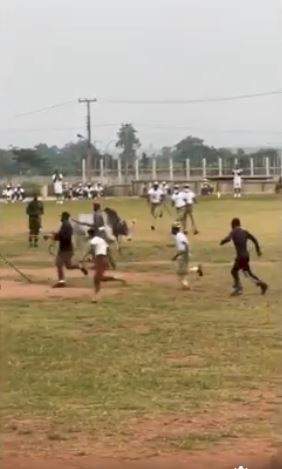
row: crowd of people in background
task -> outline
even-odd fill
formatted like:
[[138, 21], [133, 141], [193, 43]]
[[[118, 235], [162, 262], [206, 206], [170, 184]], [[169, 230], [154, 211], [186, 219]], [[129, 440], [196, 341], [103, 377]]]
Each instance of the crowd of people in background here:
[[88, 183], [79, 183], [75, 185], [72, 185], [67, 182], [63, 184], [63, 196], [64, 200], [91, 200], [102, 197], [104, 194], [104, 186], [99, 182], [94, 184], [90, 182]]
[[58, 203], [63, 203], [63, 201], [74, 200], [92, 200], [96, 198], [102, 197], [104, 194], [104, 187], [101, 182], [94, 183], [92, 182], [85, 182], [87, 183], [80, 182], [76, 184], [71, 184], [67, 182], [64, 182], [63, 174], [56, 170], [52, 176], [53, 190]]
[[3, 189], [2, 193], [2, 197], [6, 202], [7, 203], [14, 203], [19, 201], [21, 202], [25, 200], [25, 191], [21, 184], [14, 185], [10, 184], [7, 184], [5, 188]]

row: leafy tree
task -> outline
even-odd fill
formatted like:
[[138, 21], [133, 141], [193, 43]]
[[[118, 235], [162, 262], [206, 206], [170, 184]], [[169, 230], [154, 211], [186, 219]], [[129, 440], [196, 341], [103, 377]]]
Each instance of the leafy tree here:
[[48, 161], [44, 158], [34, 149], [21, 149], [13, 148], [14, 159], [18, 167], [21, 174], [25, 174], [32, 173], [37, 174], [41, 173], [48, 168], [49, 169]]
[[140, 146], [140, 142], [136, 135], [137, 132], [131, 124], [123, 124], [118, 132], [118, 140], [116, 144], [116, 148], [121, 148], [122, 151], [120, 155], [122, 163], [124, 164], [125, 172], [125, 176], [127, 180], [128, 177], [129, 169], [134, 163], [136, 159], [136, 149]]
[[14, 160], [13, 158], [14, 156], [12, 152], [8, 150], [4, 150], [0, 149], [0, 174], [1, 176], [6, 175], [12, 175], [17, 173], [17, 164]]
[[192, 136], [189, 136], [177, 143], [175, 147], [174, 156], [175, 161], [182, 162], [189, 158], [192, 164], [199, 163], [204, 155], [204, 145], [203, 140]]

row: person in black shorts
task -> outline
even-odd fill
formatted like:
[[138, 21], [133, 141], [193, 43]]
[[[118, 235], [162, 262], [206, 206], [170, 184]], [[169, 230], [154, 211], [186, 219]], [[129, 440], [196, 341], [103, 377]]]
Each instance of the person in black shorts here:
[[231, 271], [232, 276], [234, 280], [234, 291], [232, 292], [232, 296], [242, 295], [243, 290], [239, 275], [240, 270], [242, 270], [245, 276], [250, 279], [261, 289], [261, 293], [264, 295], [268, 289], [268, 285], [257, 277], [252, 271], [250, 267], [250, 258], [247, 244], [248, 240], [252, 241], [255, 247], [258, 256], [262, 255], [260, 247], [258, 242], [256, 238], [246, 230], [241, 228], [241, 224], [239, 218], [234, 218], [231, 223], [232, 230], [228, 236], [221, 241], [220, 245], [223, 245], [233, 240], [236, 252], [236, 256], [234, 264]]
[[73, 233], [73, 229], [71, 224], [69, 220], [71, 215], [67, 212], [63, 212], [61, 216], [61, 225], [60, 230], [52, 235], [45, 235], [44, 238], [46, 240], [50, 238], [50, 237], [57, 241], [59, 245], [55, 263], [57, 270], [58, 280], [52, 288], [62, 288], [66, 287], [66, 283], [64, 269], [65, 268], [68, 270], [80, 270], [84, 275], [88, 275], [88, 271], [83, 265], [82, 263], [73, 263], [72, 259], [74, 254], [74, 250], [72, 240]]

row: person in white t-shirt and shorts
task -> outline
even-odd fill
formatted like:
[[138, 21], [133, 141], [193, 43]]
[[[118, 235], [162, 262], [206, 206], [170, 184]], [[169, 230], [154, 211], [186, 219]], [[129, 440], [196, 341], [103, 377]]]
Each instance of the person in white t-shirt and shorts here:
[[187, 237], [181, 230], [181, 225], [178, 221], [172, 224], [171, 233], [173, 235], [175, 242], [177, 253], [172, 259], [174, 261], [178, 260], [177, 275], [183, 289], [190, 289], [190, 283], [188, 279], [189, 271], [196, 272], [199, 276], [203, 276], [203, 271], [201, 265], [189, 268], [189, 242]]
[[186, 209], [187, 205], [187, 198], [185, 193], [179, 189], [178, 185], [174, 186], [174, 191], [171, 197], [172, 205], [175, 207], [177, 215], [177, 220], [181, 225], [183, 230], [186, 231], [187, 227], [187, 213]]
[[57, 170], [56, 170], [52, 177], [53, 186], [54, 192], [56, 198], [56, 202], [59, 204], [63, 204], [63, 175]]
[[148, 202], [150, 206], [150, 212], [153, 219], [152, 225], [151, 226], [151, 230], [155, 230], [155, 221], [157, 218], [161, 218], [163, 215], [163, 204], [165, 197], [165, 195], [163, 191], [159, 186], [159, 182], [154, 182], [152, 188], [150, 189], [149, 190], [147, 194]]
[[98, 301], [99, 295], [101, 288], [101, 282], [116, 281], [126, 284], [125, 280], [114, 276], [105, 275], [105, 274], [109, 267], [108, 254], [109, 250], [109, 246], [105, 239], [103, 228], [97, 229], [93, 229], [91, 228], [88, 232], [90, 240], [90, 249], [85, 257], [90, 254], [93, 256], [94, 266], [94, 294], [92, 302], [95, 303]]
[[233, 171], [233, 184], [234, 198], [241, 198], [242, 194], [242, 170], [238, 168], [235, 168]]
[[187, 222], [187, 217], [191, 218], [190, 219], [193, 232], [194, 235], [198, 234], [199, 232], [197, 228], [193, 212], [193, 207], [197, 200], [196, 199], [196, 195], [191, 189], [189, 185], [190, 184], [185, 184], [183, 190], [186, 200], [186, 224]]

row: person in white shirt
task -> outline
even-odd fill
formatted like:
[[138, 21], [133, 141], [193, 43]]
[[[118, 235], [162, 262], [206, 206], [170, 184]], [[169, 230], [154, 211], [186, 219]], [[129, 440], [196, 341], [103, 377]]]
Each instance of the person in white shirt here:
[[201, 264], [195, 267], [189, 268], [189, 242], [187, 237], [181, 230], [181, 225], [178, 221], [172, 224], [171, 233], [173, 235], [177, 252], [175, 256], [171, 259], [174, 261], [178, 260], [177, 275], [180, 281], [181, 285], [183, 289], [190, 289], [190, 284], [188, 278], [189, 270], [192, 272], [196, 272], [199, 276], [203, 276], [203, 272]]
[[58, 204], [63, 204], [63, 175], [57, 170], [56, 170], [52, 177], [54, 193]]
[[3, 194], [6, 200], [6, 203], [8, 203], [12, 201], [13, 193], [13, 189], [12, 185], [8, 184], [6, 187], [6, 189]]
[[242, 194], [242, 170], [236, 167], [233, 171], [233, 182], [234, 198], [241, 198]]
[[153, 222], [151, 226], [151, 230], [155, 230], [155, 221], [159, 216], [160, 218], [163, 216], [163, 212], [162, 208], [165, 196], [163, 191], [159, 186], [158, 182], [154, 182], [152, 187], [148, 192], [147, 196], [149, 205], [150, 205], [150, 212], [152, 216], [153, 220]]
[[19, 201], [23, 201], [25, 197], [25, 192], [23, 188], [19, 183], [14, 189], [13, 192], [13, 200], [14, 202]]
[[196, 195], [191, 189], [189, 185], [190, 184], [185, 184], [183, 190], [186, 200], [186, 205], [185, 224], [185, 228], [184, 228], [186, 231], [187, 221], [187, 217], [191, 218], [190, 219], [193, 232], [194, 235], [198, 234], [199, 232], [197, 228], [193, 212], [193, 207], [196, 202], [197, 202]]
[[179, 221], [184, 231], [186, 231], [187, 225], [187, 213], [186, 209], [187, 205], [187, 200], [188, 200], [185, 192], [184, 191], [179, 189], [179, 186], [174, 186], [174, 191], [171, 198], [172, 204], [176, 209], [177, 215], [177, 221]]
[[90, 229], [88, 232], [90, 240], [90, 249], [85, 257], [86, 257], [90, 254], [92, 255], [94, 262], [94, 294], [92, 302], [95, 303], [98, 301], [99, 294], [101, 289], [101, 282], [114, 281], [118, 281], [124, 284], [126, 283], [124, 279], [118, 278], [114, 276], [105, 275], [105, 273], [108, 269], [108, 259], [109, 245], [106, 241], [103, 232], [103, 228], [98, 229]]

